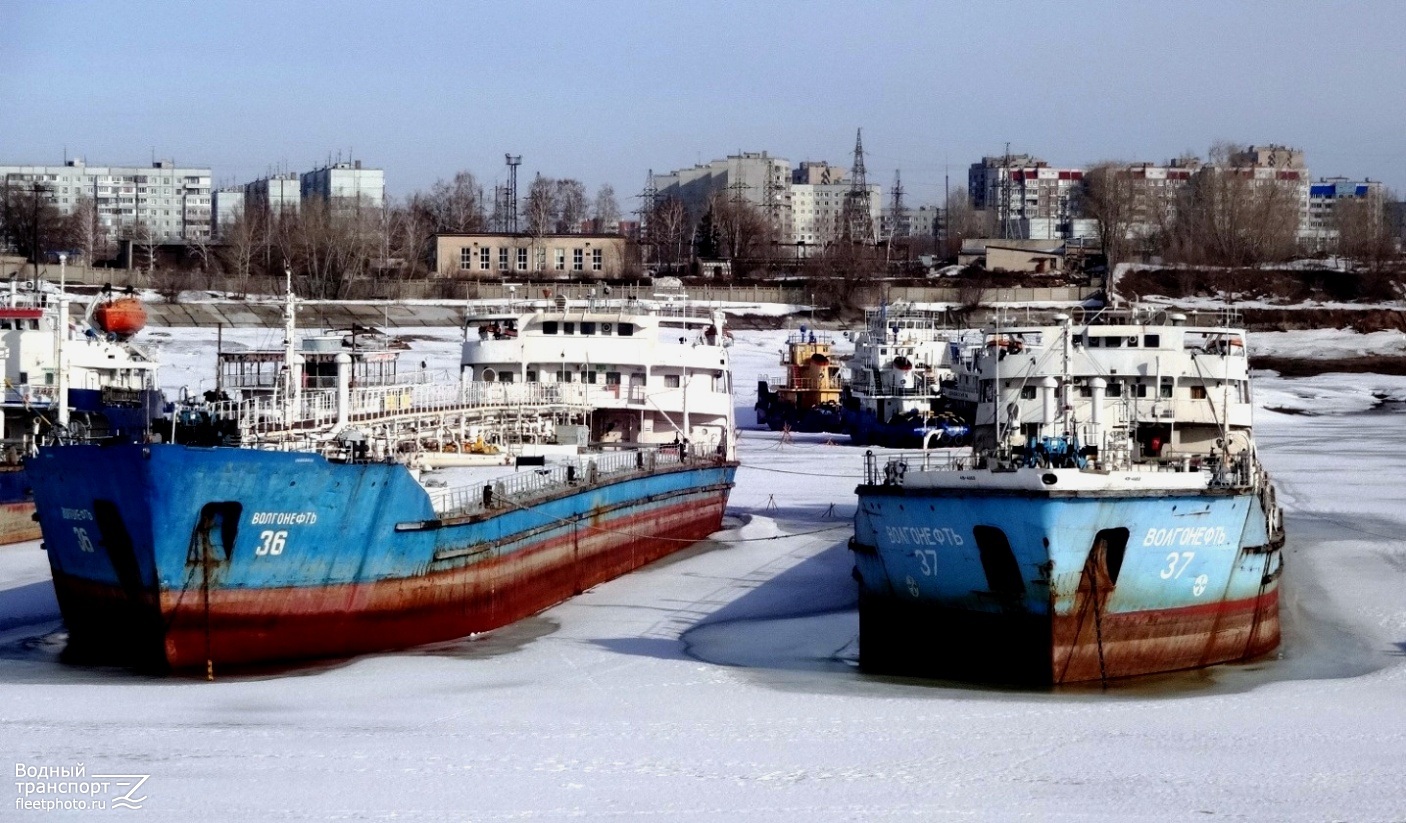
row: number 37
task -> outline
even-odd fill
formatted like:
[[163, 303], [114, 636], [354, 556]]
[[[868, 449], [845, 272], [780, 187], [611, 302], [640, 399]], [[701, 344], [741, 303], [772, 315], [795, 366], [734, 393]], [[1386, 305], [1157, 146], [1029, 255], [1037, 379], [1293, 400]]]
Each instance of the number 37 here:
[[255, 550], [256, 556], [274, 556], [281, 555], [285, 547], [288, 533], [285, 529], [277, 531], [264, 531], [260, 533], [260, 544]]
[[1196, 552], [1173, 552], [1166, 555], [1167, 565], [1160, 573], [1160, 577], [1165, 580], [1176, 579], [1180, 577], [1194, 557]]

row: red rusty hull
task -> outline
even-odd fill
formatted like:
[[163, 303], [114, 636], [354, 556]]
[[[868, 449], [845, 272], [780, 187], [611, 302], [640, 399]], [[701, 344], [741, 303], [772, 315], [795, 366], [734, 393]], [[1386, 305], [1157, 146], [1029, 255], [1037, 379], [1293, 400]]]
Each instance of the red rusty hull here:
[[343, 656], [401, 648], [462, 637], [506, 625], [690, 545], [719, 529], [728, 491], [722, 489], [706, 498], [608, 520], [597, 530], [582, 528], [576, 533], [542, 541], [502, 557], [413, 577], [359, 584], [261, 589], [215, 589], [210, 592], [208, 613], [200, 587], [161, 594], [159, 601], [145, 594], [54, 575], [70, 636], [86, 638], [82, 654], [106, 648], [114, 656], [178, 668], [203, 668], [208, 658], [221, 665]]
[[[1017, 610], [1004, 613], [918, 605], [883, 599], [860, 599], [860, 666], [872, 672], [1039, 686], [1103, 680], [1192, 669], [1214, 664], [1255, 659], [1275, 651], [1281, 641], [1277, 585], [1256, 598], [1172, 609], [1101, 615], [1098, 620], [1032, 614]], [[1103, 653], [1102, 667], [1099, 658], [1100, 640]]]
[[1278, 587], [1269, 587], [1258, 597], [1171, 609], [1102, 614], [1095, 620], [1086, 615], [1056, 616], [1053, 621], [1053, 683], [1068, 683], [1108, 679], [1197, 668], [1219, 663], [1258, 658], [1275, 650], [1280, 642]]

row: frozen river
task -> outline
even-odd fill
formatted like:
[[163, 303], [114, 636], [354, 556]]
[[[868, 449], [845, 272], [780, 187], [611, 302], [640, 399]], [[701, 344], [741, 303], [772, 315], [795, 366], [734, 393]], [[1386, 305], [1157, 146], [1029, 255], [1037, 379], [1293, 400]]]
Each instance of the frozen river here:
[[[437, 647], [210, 683], [59, 664], [61, 625], [38, 543], [0, 548], [0, 754], [28, 767], [83, 766], [87, 775], [147, 775], [133, 819], [181, 821], [376, 820], [436, 821], [561, 820], [856, 820], [1385, 821], [1406, 819], [1406, 508], [1406, 414], [1381, 410], [1380, 399], [1406, 401], [1406, 379], [1359, 375], [1283, 380], [1269, 374], [1256, 382], [1260, 449], [1286, 504], [1285, 644], [1280, 659], [1118, 686], [1032, 693], [865, 676], [857, 671], [855, 590], [845, 543], [863, 452], [814, 435], [786, 444], [773, 432], [748, 431], [725, 530], [714, 539], [498, 632]], [[156, 339], [168, 386], [191, 385], [213, 368], [213, 330], [170, 330]], [[740, 422], [749, 425], [757, 374], [773, 371], [785, 332], [740, 333], [734, 351]], [[433, 370], [454, 368], [453, 331], [429, 333], [409, 356]], [[85, 819], [112, 811], [41, 812], [17, 808], [18, 787], [0, 801], [0, 820]], [[274, 345], [269, 332], [240, 332], [226, 341]], [[1277, 354], [1321, 340], [1273, 337]]]

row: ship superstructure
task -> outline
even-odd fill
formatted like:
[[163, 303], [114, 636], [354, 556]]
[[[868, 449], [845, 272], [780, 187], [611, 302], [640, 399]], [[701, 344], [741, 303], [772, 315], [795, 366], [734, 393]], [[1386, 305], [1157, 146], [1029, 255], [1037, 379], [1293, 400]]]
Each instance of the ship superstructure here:
[[950, 391], [959, 373], [967, 369], [972, 350], [971, 333], [956, 329], [946, 312], [918, 309], [909, 304], [895, 303], [867, 310], [865, 328], [854, 337], [855, 353], [850, 362], [850, 376], [844, 401], [846, 426], [855, 444], [897, 447], [917, 447], [963, 443], [970, 431], [967, 425], [971, 405], [954, 400]]

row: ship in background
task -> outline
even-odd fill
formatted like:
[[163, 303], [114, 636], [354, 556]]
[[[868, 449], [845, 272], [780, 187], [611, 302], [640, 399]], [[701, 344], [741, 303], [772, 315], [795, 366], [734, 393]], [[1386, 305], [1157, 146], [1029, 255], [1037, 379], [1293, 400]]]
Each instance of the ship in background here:
[[[462, 380], [403, 379], [390, 347], [352, 348], [325, 334], [298, 341], [290, 289], [282, 352], [225, 352], [221, 391], [179, 410], [159, 443], [140, 444], [67, 443], [42, 447], [29, 464], [55, 586], [74, 658], [183, 669], [349, 655], [452, 639], [504, 625], [692, 544], [718, 529], [735, 473], [730, 366], [722, 315], [679, 305], [652, 307], [633, 301], [515, 305], [472, 327], [462, 351]], [[406, 465], [425, 452], [460, 452], [487, 438], [515, 451], [548, 446], [563, 432], [593, 443], [526, 472], [459, 468], [491, 474], [457, 487], [433, 487]]]
[[865, 328], [856, 335], [850, 373], [842, 401], [844, 426], [854, 444], [904, 448], [962, 445], [968, 441], [973, 404], [953, 394], [958, 375], [968, 370], [972, 351], [971, 332], [954, 328], [946, 312], [920, 309], [904, 302], [867, 310]]
[[763, 377], [758, 381], [757, 422], [774, 431], [785, 430], [812, 433], [824, 432], [839, 433], [844, 431], [844, 421], [840, 401], [845, 384], [843, 367], [833, 350], [833, 341], [828, 333], [818, 332], [803, 325], [788, 337], [780, 363], [786, 370], [782, 378]]
[[4, 380], [0, 419], [0, 544], [36, 539], [40, 536], [28, 474], [23, 465], [24, 459], [34, 454], [40, 442], [55, 439], [144, 439], [153, 419], [162, 413], [163, 397], [157, 386], [157, 361], [130, 340], [145, 325], [145, 311], [137, 297], [104, 295], [90, 303], [81, 322], [71, 321], [67, 294], [41, 283], [38, 289], [22, 290], [14, 278], [0, 295], [0, 355], [4, 362]]
[[973, 448], [866, 457], [852, 544], [860, 599], [860, 661], [865, 670], [1041, 684], [1099, 681], [1261, 657], [1280, 645], [1279, 582], [1283, 566], [1284, 527], [1273, 487], [1256, 451], [1244, 330], [1228, 314], [1189, 324], [1185, 315], [1104, 310], [1074, 322], [1070, 318], [988, 331], [970, 373], [979, 393]]

